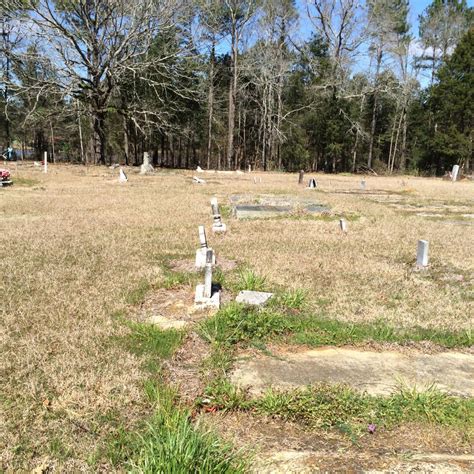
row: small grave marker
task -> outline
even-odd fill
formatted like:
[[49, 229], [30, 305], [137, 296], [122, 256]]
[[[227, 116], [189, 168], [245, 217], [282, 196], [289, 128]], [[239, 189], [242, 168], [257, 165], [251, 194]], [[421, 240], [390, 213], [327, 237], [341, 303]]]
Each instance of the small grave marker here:
[[317, 187], [317, 183], [315, 179], [313, 178], [309, 180], [308, 187], [310, 189], [316, 189]]
[[299, 172], [299, 176], [298, 183], [300, 186], [303, 182], [304, 178], [304, 170], [300, 170]]
[[366, 182], [363, 178], [360, 182], [360, 190], [365, 191], [366, 189]]
[[[207, 251], [213, 249], [208, 248], [208, 245], [204, 226], [201, 225], [198, 227], [200, 243], [200, 248], [196, 252], [195, 266], [199, 269], [205, 268], [206, 264], [207, 255]], [[211, 263], [215, 266], [215, 255], [216, 254], [212, 253], [212, 258]]]
[[150, 162], [150, 160], [148, 152], [144, 152], [143, 157], [143, 163], [140, 168], [140, 174], [143, 175], [154, 172], [154, 168]]
[[205, 276], [204, 284], [199, 284], [196, 288], [195, 301], [195, 305], [200, 308], [212, 307], [219, 308], [220, 304], [220, 291], [213, 291], [212, 280], [212, 267], [213, 253], [212, 249], [207, 249], [206, 253]]
[[119, 175], [119, 183], [125, 183], [129, 180], [128, 179], [125, 173], [122, 168], [120, 168]]
[[248, 172], [250, 173], [252, 170], [252, 168], [250, 164], [248, 166]]
[[198, 184], [206, 184], [206, 181], [195, 176], [193, 178], [193, 182], [197, 183]]
[[196, 171], [199, 173], [201, 173], [205, 171], [199, 166], [197, 166]]
[[345, 219], [340, 219], [339, 224], [340, 222], [340, 228], [343, 233], [347, 233], [348, 229], [347, 222]]
[[418, 242], [417, 253], [417, 258], [416, 263], [418, 268], [425, 268], [428, 266], [429, 260], [429, 253], [428, 255], [429, 247], [429, 242], [425, 240], [419, 240]]
[[226, 231], [226, 225], [222, 223], [221, 215], [219, 211], [219, 208], [217, 198], [213, 197], [212, 199], [211, 197], [211, 206], [213, 217], [213, 223], [212, 228], [213, 232], [218, 233], [225, 233]]
[[48, 154], [45, 150], [44, 155], [44, 173], [47, 173], [48, 171]]
[[244, 291], [240, 291], [236, 298], [236, 302], [251, 305], [259, 306], [263, 306], [273, 295], [274, 293], [243, 290]]
[[452, 181], [455, 182], [457, 180], [459, 172], [460, 167], [457, 164], [453, 166], [452, 171]]

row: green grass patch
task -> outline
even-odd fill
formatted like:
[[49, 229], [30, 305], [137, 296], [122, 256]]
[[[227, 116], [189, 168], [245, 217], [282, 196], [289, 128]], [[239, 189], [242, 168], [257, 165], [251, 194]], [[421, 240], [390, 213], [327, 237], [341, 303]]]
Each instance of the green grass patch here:
[[390, 429], [403, 423], [427, 423], [457, 427], [470, 431], [467, 436], [472, 436], [472, 428], [474, 424], [474, 399], [462, 399], [445, 394], [434, 388], [421, 392], [414, 389], [403, 388], [389, 397], [373, 396], [358, 392], [344, 385], [334, 385], [320, 384], [287, 391], [268, 390], [262, 397], [251, 399], [227, 381], [217, 381], [209, 386], [204, 399], [206, 403], [222, 410], [233, 409], [248, 410], [258, 414], [273, 416], [286, 420], [297, 422], [314, 429], [325, 429], [336, 428], [351, 436], [366, 433], [372, 423], [377, 428]]
[[238, 271], [238, 279], [234, 288], [238, 291], [244, 290], [257, 291], [265, 291], [267, 283], [265, 276], [261, 276], [257, 274], [252, 270], [247, 268], [245, 268]]
[[198, 423], [193, 423], [190, 410], [179, 405], [176, 394], [173, 390], [162, 385], [147, 384], [146, 392], [153, 407], [153, 414], [146, 424], [136, 431], [130, 432], [123, 430], [109, 443], [108, 457], [115, 466], [122, 466], [127, 472], [167, 473], [172, 474], [224, 472], [229, 473], [242, 473], [247, 471], [248, 463], [243, 454], [236, 451], [231, 444], [223, 441], [215, 434]]
[[[328, 318], [311, 310], [298, 311], [290, 310], [279, 305], [277, 297], [276, 302], [262, 308], [232, 303], [224, 307], [213, 316], [202, 323], [199, 330], [202, 336], [209, 341], [221, 345], [229, 346], [238, 344], [243, 346], [261, 344], [269, 341], [305, 345], [313, 347], [328, 345], [339, 345], [350, 344], [367, 341], [403, 343], [411, 342], [430, 341], [445, 347], [469, 346], [473, 344], [472, 332], [468, 330], [457, 332], [450, 332], [416, 327], [412, 328], [396, 328], [383, 321], [379, 321], [372, 323], [349, 323]], [[283, 305], [285, 300], [291, 304], [298, 305], [303, 304], [304, 300], [300, 294], [296, 294], [283, 297]]]

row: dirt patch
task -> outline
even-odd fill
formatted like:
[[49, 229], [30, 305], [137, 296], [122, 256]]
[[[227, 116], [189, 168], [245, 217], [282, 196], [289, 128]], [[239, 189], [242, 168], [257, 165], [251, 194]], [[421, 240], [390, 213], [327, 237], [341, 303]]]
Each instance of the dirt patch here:
[[455, 430], [440, 430], [435, 427], [407, 424], [390, 431], [380, 431], [373, 435], [367, 434], [357, 439], [356, 444], [337, 430], [309, 430], [297, 424], [269, 417], [255, 417], [248, 413], [217, 413], [201, 415], [206, 422], [237, 446], [248, 450], [249, 445], [254, 453], [253, 472], [264, 473], [357, 472], [472, 472], [473, 462], [469, 447], [462, 439], [462, 433]]
[[373, 395], [390, 395], [402, 384], [423, 389], [435, 385], [441, 390], [460, 396], [474, 396], [474, 355], [452, 352], [434, 354], [403, 354], [392, 351], [381, 352], [364, 351], [348, 348], [322, 348], [293, 354], [287, 354], [283, 357], [277, 358], [264, 355], [248, 360], [239, 360], [231, 376], [233, 383], [244, 387], [257, 394], [272, 386], [282, 389], [292, 388], [321, 382], [347, 385]]

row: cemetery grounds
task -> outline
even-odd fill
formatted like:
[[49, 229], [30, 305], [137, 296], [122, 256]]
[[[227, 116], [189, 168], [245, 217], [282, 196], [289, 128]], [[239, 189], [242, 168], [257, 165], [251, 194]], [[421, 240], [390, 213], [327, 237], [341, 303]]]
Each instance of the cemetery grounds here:
[[[474, 294], [474, 183], [466, 180], [454, 183], [434, 178], [366, 176], [366, 191], [359, 190], [360, 175], [316, 175], [316, 190], [299, 186], [297, 173], [200, 173], [206, 184], [192, 183], [193, 172], [165, 170], [141, 177], [135, 169], [126, 169], [130, 181], [118, 184], [118, 170], [51, 164], [47, 173], [24, 163], [12, 172], [14, 185], [0, 190], [1, 252], [1, 362], [0, 465], [3, 471], [67, 472], [90, 471], [185, 472], [250, 472], [379, 471], [466, 472], [473, 471], [473, 386], [468, 377], [456, 379], [448, 365], [440, 368], [455, 378], [449, 391], [421, 378], [414, 387], [401, 377], [387, 393], [376, 393], [368, 382], [362, 391], [349, 384], [331, 383], [331, 371], [322, 382], [295, 377], [292, 384], [256, 387], [267, 370], [295, 373], [328, 348], [339, 348], [342, 367], [367, 353], [396, 358], [454, 357], [466, 374], [473, 374], [472, 325]], [[262, 196], [289, 199], [309, 199], [328, 207], [330, 211], [312, 216], [296, 208], [290, 215], [264, 219], [239, 220], [232, 216], [230, 197], [237, 195], [258, 203]], [[204, 277], [193, 269], [200, 223], [206, 226], [208, 241], [217, 258], [214, 281], [222, 286], [220, 312], [193, 310], [195, 286]], [[272, 291], [275, 295], [263, 309], [234, 304], [239, 289]], [[213, 235], [209, 201], [216, 195], [228, 230], [225, 235]], [[415, 269], [417, 240], [429, 240], [430, 266], [423, 270]], [[339, 218], [347, 220], [348, 233], [340, 232]], [[299, 356], [300, 365], [284, 365]]]

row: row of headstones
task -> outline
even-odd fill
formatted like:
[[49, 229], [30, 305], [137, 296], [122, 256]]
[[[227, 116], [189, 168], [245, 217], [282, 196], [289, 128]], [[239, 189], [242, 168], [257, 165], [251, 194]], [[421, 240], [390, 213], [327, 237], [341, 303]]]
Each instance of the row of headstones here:
[[[212, 307], [219, 308], [220, 304], [220, 290], [214, 288], [212, 282], [213, 268], [216, 264], [216, 257], [213, 249], [209, 248], [204, 225], [198, 227], [200, 246], [196, 252], [195, 265], [197, 269], [204, 270], [204, 284], [197, 284], [195, 295], [195, 305], [201, 308]], [[212, 231], [215, 233], [225, 233], [227, 229], [226, 225], [222, 221], [222, 217], [219, 208], [217, 198], [213, 197], [211, 200], [211, 209], [213, 218]]]

